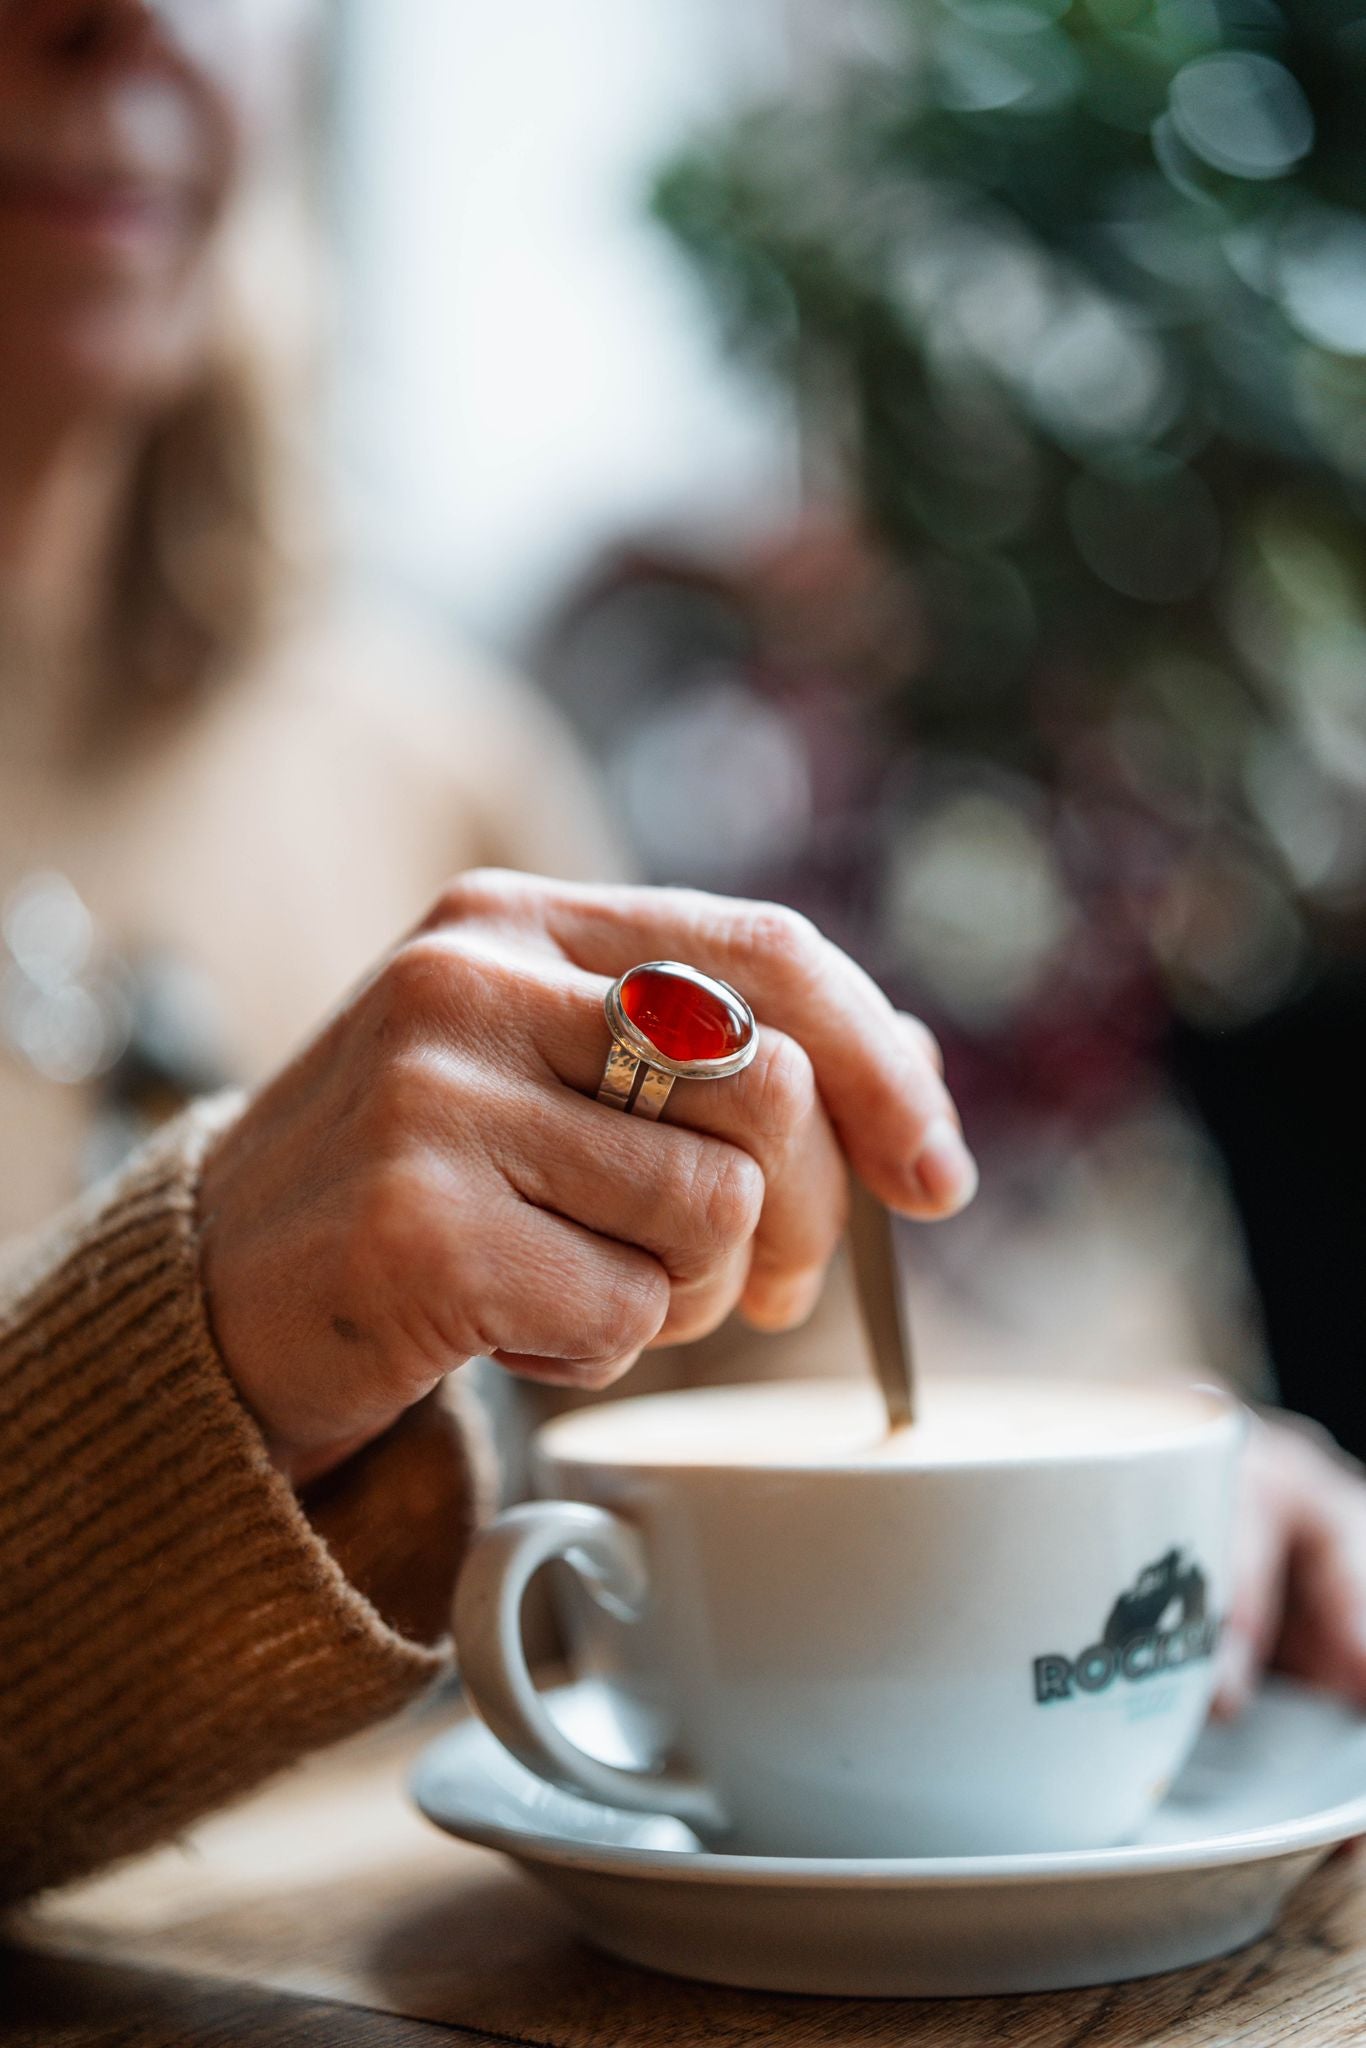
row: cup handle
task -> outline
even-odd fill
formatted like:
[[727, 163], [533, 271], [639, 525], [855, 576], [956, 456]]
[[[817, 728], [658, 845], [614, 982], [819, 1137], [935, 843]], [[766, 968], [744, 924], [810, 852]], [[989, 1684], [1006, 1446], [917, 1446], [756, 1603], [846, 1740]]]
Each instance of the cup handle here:
[[613, 1766], [577, 1747], [552, 1720], [532, 1682], [522, 1643], [521, 1611], [526, 1585], [542, 1564], [561, 1558], [577, 1572], [594, 1598], [619, 1620], [637, 1620], [649, 1592], [644, 1553], [638, 1533], [610, 1512], [584, 1503], [538, 1500], [506, 1510], [475, 1538], [463, 1567], [456, 1592], [454, 1623], [458, 1665], [468, 1698], [497, 1739], [530, 1771], [564, 1790], [616, 1808], [671, 1814], [710, 1833], [724, 1827], [724, 1816], [711, 1790], [698, 1780], [661, 1764], [638, 1769]]

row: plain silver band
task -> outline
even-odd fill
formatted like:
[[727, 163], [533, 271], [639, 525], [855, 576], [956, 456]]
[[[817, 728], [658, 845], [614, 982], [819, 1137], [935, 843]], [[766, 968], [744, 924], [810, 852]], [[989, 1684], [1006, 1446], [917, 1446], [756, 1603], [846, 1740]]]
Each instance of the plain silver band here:
[[649, 1064], [619, 1042], [614, 1043], [609, 1053], [597, 1097], [599, 1102], [651, 1120], [659, 1120], [674, 1085], [674, 1076]]

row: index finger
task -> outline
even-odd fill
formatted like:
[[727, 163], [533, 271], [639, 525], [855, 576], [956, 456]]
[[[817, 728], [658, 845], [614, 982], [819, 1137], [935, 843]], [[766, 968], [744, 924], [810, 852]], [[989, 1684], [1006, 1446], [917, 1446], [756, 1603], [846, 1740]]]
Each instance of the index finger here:
[[977, 1169], [963, 1137], [953, 1101], [931, 1058], [927, 1041], [910, 1031], [876, 983], [806, 918], [781, 905], [724, 898], [682, 889], [593, 888], [568, 885], [540, 896], [538, 907], [548, 935], [576, 966], [614, 978], [648, 958], [676, 958], [734, 984], [762, 1020], [798, 1040], [811, 1058], [822, 1099], [852, 1166], [882, 1200], [907, 1213], [949, 1215], [964, 1206], [977, 1188]]

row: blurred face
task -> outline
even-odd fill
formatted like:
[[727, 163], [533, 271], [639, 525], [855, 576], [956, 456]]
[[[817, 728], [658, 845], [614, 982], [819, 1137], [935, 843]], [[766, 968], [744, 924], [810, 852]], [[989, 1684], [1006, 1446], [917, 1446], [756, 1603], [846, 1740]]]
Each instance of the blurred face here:
[[215, 235], [242, 178], [250, 149], [267, 127], [301, 9], [297, 0], [0, 0], [0, 406], [40, 417], [51, 408], [152, 405], [181, 388], [202, 360], [214, 325]]

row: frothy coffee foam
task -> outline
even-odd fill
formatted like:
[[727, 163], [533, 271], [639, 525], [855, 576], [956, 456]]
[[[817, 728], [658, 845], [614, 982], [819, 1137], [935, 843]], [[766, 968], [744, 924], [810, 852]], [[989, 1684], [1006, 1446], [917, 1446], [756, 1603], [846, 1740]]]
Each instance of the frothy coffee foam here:
[[540, 1439], [547, 1455], [597, 1463], [806, 1467], [838, 1465], [950, 1466], [1054, 1455], [1069, 1457], [1170, 1442], [1213, 1421], [1229, 1407], [1225, 1397], [1213, 1390], [1173, 1383], [1143, 1384], [964, 1376], [925, 1379], [918, 1388], [919, 1414], [914, 1426], [890, 1434], [877, 1392], [860, 1381], [771, 1383], [700, 1390], [614, 1402], [559, 1418]]

